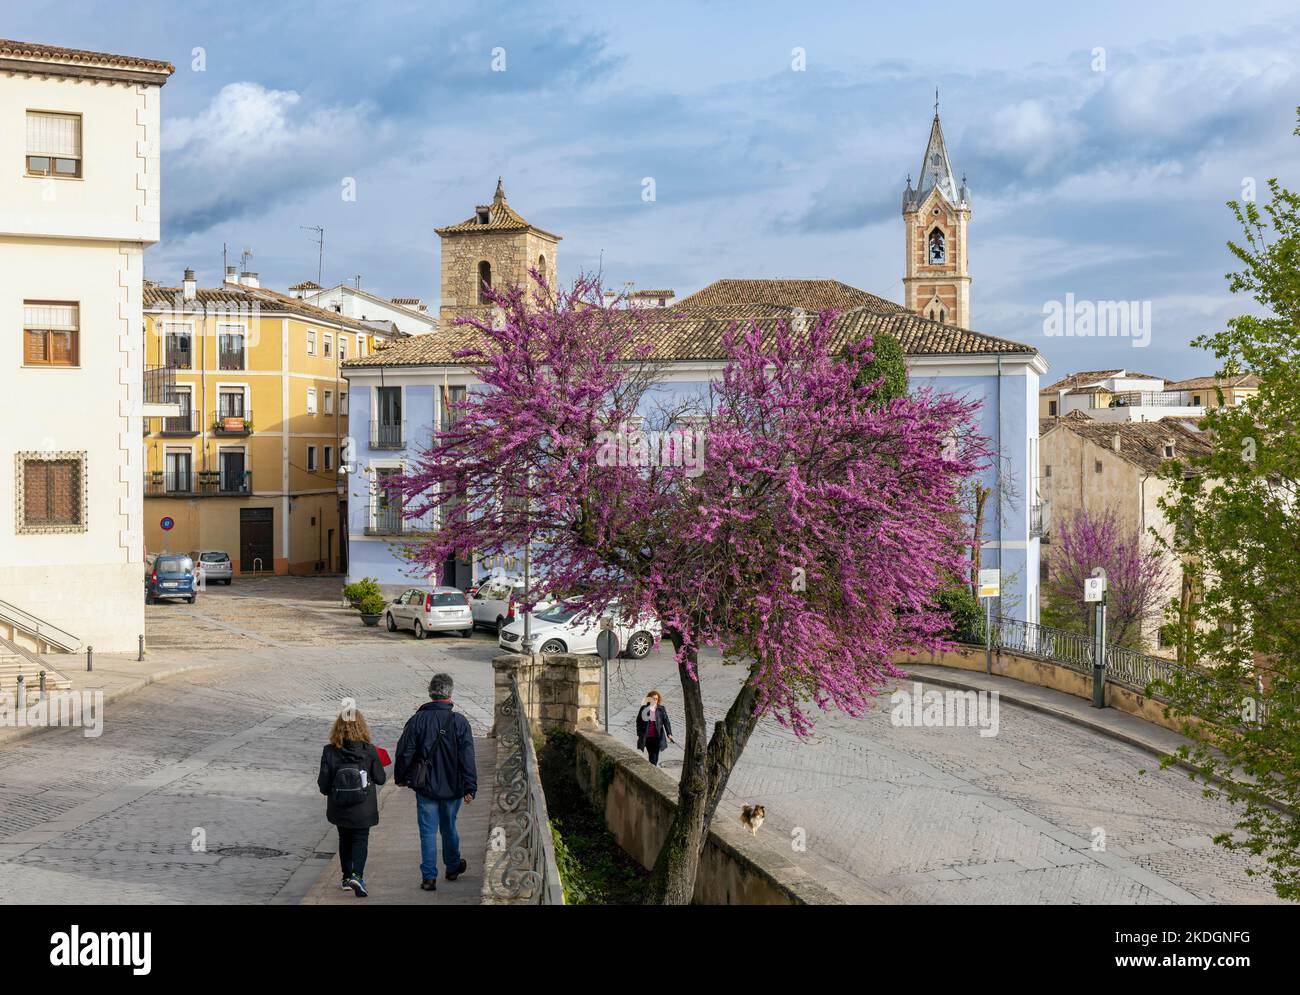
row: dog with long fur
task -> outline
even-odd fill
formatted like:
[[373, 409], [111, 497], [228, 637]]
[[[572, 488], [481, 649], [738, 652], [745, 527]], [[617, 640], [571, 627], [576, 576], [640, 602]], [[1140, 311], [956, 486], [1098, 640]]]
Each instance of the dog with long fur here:
[[742, 824], [752, 836], [756, 836], [758, 830], [761, 826], [765, 818], [765, 807], [760, 804], [743, 806], [740, 818]]

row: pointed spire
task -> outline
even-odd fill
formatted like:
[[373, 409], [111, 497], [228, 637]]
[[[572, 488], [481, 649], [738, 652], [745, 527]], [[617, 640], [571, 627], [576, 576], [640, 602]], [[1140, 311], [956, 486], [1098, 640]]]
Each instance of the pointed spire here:
[[506, 200], [506, 196], [503, 189], [502, 178], [499, 176], [493, 199], [493, 204], [503, 204]]
[[938, 90], [936, 89], [935, 115], [933, 119], [929, 138], [922, 163], [915, 199], [919, 204], [936, 186], [947, 200], [955, 205], [960, 203], [957, 183], [954, 176], [940, 122], [938, 110]]

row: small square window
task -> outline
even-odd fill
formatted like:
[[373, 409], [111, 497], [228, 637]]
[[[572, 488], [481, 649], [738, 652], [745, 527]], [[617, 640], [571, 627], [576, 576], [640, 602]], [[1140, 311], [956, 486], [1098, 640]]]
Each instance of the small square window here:
[[28, 111], [26, 117], [26, 170], [29, 175], [77, 178], [82, 176], [81, 115]]
[[1099, 474], [1103, 472], [1103, 465], [1101, 461], [1097, 459], [1094, 466], [1094, 472]]
[[1052, 478], [1052, 466], [1049, 464], [1045, 466], [1045, 478]]
[[86, 494], [86, 454], [82, 452], [66, 452], [48, 453], [22, 452], [15, 456], [16, 498], [16, 529], [20, 534], [86, 532], [87, 509]]

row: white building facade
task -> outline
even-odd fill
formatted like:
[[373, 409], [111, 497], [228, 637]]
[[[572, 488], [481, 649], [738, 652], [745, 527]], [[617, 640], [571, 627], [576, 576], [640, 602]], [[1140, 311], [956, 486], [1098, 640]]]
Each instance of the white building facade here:
[[0, 636], [41, 649], [131, 651], [143, 629], [143, 492], [141, 418], [146, 409], [142, 303], [143, 253], [159, 236], [160, 89], [174, 69], [166, 62], [14, 42], [0, 42], [0, 268], [0, 321], [7, 329], [8, 354], [0, 358], [0, 420], [4, 424], [0, 476]]

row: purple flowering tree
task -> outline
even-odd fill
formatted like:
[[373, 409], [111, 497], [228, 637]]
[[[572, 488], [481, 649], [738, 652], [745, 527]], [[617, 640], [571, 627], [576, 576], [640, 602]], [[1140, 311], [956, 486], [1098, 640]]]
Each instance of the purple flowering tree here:
[[1054, 527], [1048, 579], [1043, 585], [1045, 623], [1073, 631], [1087, 632], [1095, 606], [1083, 601], [1084, 583], [1096, 567], [1103, 567], [1107, 578], [1107, 618], [1108, 640], [1117, 645], [1140, 648], [1143, 623], [1161, 612], [1170, 575], [1169, 560], [1153, 541], [1146, 540], [1137, 530], [1125, 530], [1111, 511], [1094, 513], [1080, 509]]
[[[471, 393], [450, 430], [439, 433], [402, 483], [409, 516], [437, 513], [446, 524], [417, 550], [418, 561], [435, 568], [450, 555], [512, 553], [531, 542], [534, 568], [551, 590], [580, 591], [599, 610], [617, 600], [623, 610], [654, 613], [673, 647], [684, 699], [685, 743], [677, 812], [650, 879], [647, 902], [689, 903], [701, 850], [731, 773], [760, 717], [768, 715], [803, 736], [811, 727], [811, 707], [860, 714], [898, 672], [891, 663], [895, 655], [940, 647], [949, 618], [935, 607], [935, 595], [963, 571], [968, 527], [957, 511], [960, 483], [987, 460], [986, 442], [971, 430], [972, 403], [932, 393], [872, 400], [878, 382], [854, 383], [871, 354], [869, 341], [833, 349], [829, 313], [802, 330], [735, 328], [725, 341], [726, 368], [705, 398], [667, 403], [653, 349], [656, 333], [637, 309], [601, 307], [598, 285], [584, 279], [565, 292], [492, 291], [499, 318], [492, 322], [462, 321], [463, 359], [487, 387]], [[699, 654], [707, 647], [745, 668], [746, 680], [720, 721], [707, 726]]]

